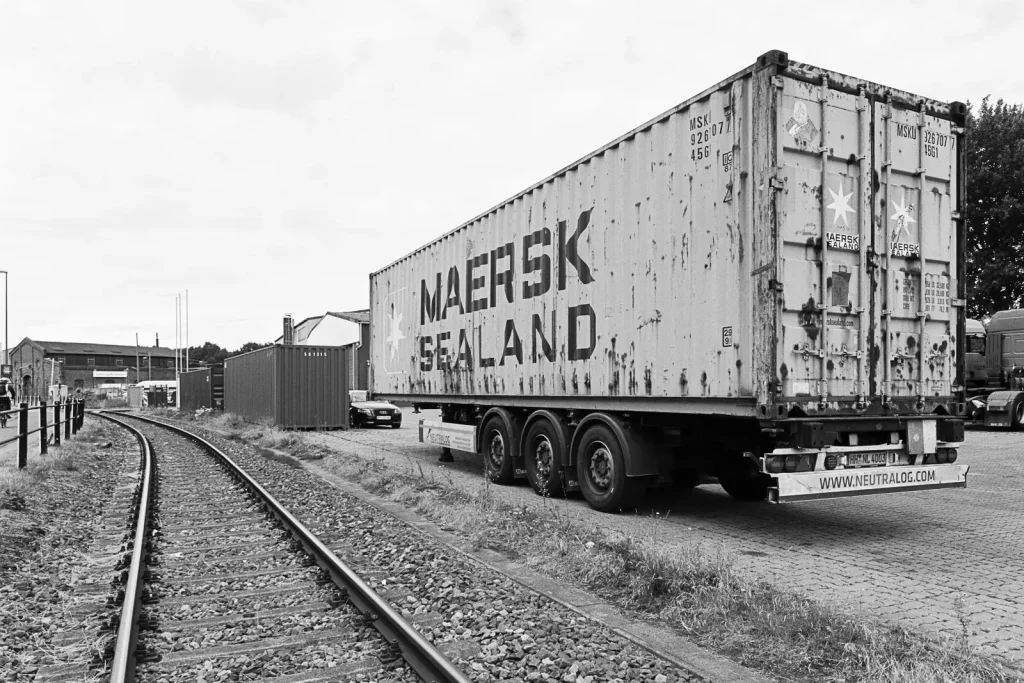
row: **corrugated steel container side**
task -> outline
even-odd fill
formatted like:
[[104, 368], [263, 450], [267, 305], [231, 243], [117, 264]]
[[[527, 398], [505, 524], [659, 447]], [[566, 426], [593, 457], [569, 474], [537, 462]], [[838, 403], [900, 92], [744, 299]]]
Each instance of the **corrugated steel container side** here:
[[274, 421], [280, 426], [288, 428], [349, 428], [348, 378], [353, 352], [351, 348], [341, 347], [300, 346], [274, 346], [275, 370], [277, 377], [277, 403]]
[[180, 373], [179, 381], [181, 391], [180, 410], [194, 411], [203, 408], [213, 408], [212, 374], [209, 368]]
[[273, 422], [276, 418], [276, 403], [277, 399], [275, 347], [267, 347], [226, 359], [224, 369], [225, 411], [236, 414], [253, 421], [265, 420]]
[[370, 347], [370, 324], [362, 324], [360, 327], [360, 335], [361, 343], [357, 351], [357, 382], [353, 389], [365, 390], [369, 389]]
[[221, 363], [210, 367], [211, 372], [212, 394], [213, 407], [220, 410], [224, 410], [224, 365]]
[[426, 401], [648, 410], [782, 417], [795, 407], [807, 414], [954, 411], [962, 361], [963, 252], [961, 142], [964, 109], [789, 60], [785, 53], [774, 53], [371, 276], [371, 387], [376, 396]]
[[443, 401], [453, 396], [542, 401], [547, 405], [636, 406], [639, 401], [666, 407], [685, 403], [699, 409], [752, 413], [754, 379], [751, 374], [750, 195], [752, 185], [750, 75], [748, 70], [566, 169], [371, 277], [371, 369], [374, 394], [390, 397], [430, 397]]

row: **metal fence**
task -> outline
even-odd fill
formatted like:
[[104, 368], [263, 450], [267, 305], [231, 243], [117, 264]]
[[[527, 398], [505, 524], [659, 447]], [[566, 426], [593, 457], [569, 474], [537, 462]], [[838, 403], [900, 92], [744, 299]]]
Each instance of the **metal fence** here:
[[[0, 440], [0, 447], [18, 441], [18, 469], [27, 468], [28, 454], [28, 437], [36, 433], [40, 433], [40, 454], [45, 455], [48, 451], [50, 437], [48, 419], [49, 406], [45, 400], [40, 400], [38, 405], [31, 407], [27, 402], [22, 402], [19, 408], [0, 412], [0, 426], [6, 426], [7, 421], [13, 417], [18, 418], [18, 430], [15, 436]], [[68, 440], [82, 428], [84, 422], [85, 408], [85, 400], [70, 398], [60, 399], [52, 404], [52, 434], [53, 446], [60, 446], [62, 438]], [[29, 430], [29, 414], [34, 411], [39, 411], [39, 427]]]

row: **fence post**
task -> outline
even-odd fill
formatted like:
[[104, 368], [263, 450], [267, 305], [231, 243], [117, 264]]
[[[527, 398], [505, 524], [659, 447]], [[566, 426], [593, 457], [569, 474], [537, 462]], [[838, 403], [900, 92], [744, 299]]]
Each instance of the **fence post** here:
[[40, 400], [39, 404], [40, 428], [39, 432], [40, 436], [40, 455], [46, 455], [48, 451], [48, 433], [47, 402], [44, 400]]
[[19, 433], [18, 448], [18, 469], [24, 469], [27, 465], [28, 437], [28, 403], [23, 401], [20, 405], [18, 435]]
[[58, 448], [61, 444], [60, 398], [56, 397], [53, 406], [54, 434], [53, 433], [54, 440], [54, 446]]
[[71, 408], [71, 427], [73, 435], [77, 434], [79, 427], [78, 417], [79, 399], [72, 399]]
[[86, 413], [85, 400], [84, 396], [81, 401], [80, 407], [79, 424], [80, 431], [84, 426], [84, 420]]
[[71, 398], [69, 397], [64, 400], [64, 435], [65, 441], [69, 441], [71, 437]]

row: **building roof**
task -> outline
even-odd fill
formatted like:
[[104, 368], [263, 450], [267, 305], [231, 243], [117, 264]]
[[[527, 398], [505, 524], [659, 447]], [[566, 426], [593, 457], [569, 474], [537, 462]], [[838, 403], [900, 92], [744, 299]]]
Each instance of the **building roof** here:
[[134, 357], [136, 353], [153, 357], [162, 357], [171, 358], [175, 357], [174, 349], [162, 347], [152, 347], [73, 342], [47, 341], [31, 340], [48, 354], [55, 355], [67, 354], [84, 355], [93, 354], [97, 355]]
[[329, 312], [326, 314], [360, 324], [369, 324], [369, 308], [360, 310], [345, 312]]

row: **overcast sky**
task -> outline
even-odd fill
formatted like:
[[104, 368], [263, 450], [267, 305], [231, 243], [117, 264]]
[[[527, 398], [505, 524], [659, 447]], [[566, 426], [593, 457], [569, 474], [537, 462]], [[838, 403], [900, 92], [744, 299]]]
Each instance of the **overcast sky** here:
[[1015, 1], [757, 2], [618, 2], [295, 1], [218, 0], [151, 2], [0, 0], [0, 270], [9, 270], [9, 343], [24, 338], [133, 344], [137, 331], [143, 343], [173, 345], [175, 294], [189, 289], [189, 342], [209, 341], [234, 349], [247, 341], [269, 341], [279, 335], [283, 313], [303, 317], [368, 306], [368, 275], [688, 97], [741, 69], [769, 49], [785, 49], [791, 58], [941, 100], [1024, 102], [1021, 49], [1024, 15]]

